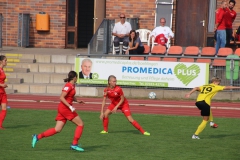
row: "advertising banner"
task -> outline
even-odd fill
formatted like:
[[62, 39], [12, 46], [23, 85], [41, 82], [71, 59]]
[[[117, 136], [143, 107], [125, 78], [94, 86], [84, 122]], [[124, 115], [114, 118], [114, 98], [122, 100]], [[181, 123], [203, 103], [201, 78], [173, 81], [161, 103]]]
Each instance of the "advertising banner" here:
[[81, 58], [76, 57], [75, 62], [75, 70], [78, 74], [79, 78], [78, 79], [77, 84], [98, 84], [107, 85], [107, 80], [109, 75], [113, 75], [117, 77], [117, 84], [120, 85], [138, 86], [159, 87], [168, 87], [187, 88], [191, 88], [203, 85], [208, 84], [209, 76], [209, 64], [203, 63], [172, 62], [154, 61], [141, 61], [127, 60], [105, 59]]

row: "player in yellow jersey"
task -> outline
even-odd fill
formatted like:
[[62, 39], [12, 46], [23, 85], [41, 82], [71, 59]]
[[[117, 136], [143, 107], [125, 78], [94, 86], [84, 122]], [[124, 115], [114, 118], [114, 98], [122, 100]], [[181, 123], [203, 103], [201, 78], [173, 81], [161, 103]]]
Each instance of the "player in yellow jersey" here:
[[[212, 125], [213, 126], [215, 124], [211, 121], [213, 121], [213, 117], [211, 111], [210, 104], [211, 106], [211, 99], [220, 91], [230, 89], [240, 89], [240, 87], [230, 86], [220, 86], [221, 79], [217, 77], [213, 77], [211, 80], [211, 84], [205, 85], [198, 87], [193, 88], [189, 93], [184, 96], [187, 98], [189, 98], [192, 93], [196, 91], [199, 91], [199, 95], [198, 96], [195, 104], [201, 112], [201, 116], [203, 116], [203, 120], [201, 124], [198, 127], [195, 133], [194, 135], [193, 133], [192, 139], [200, 139], [198, 135], [203, 131], [206, 126], [207, 122], [210, 120], [213, 124], [210, 124], [210, 126]], [[217, 126], [218, 125], [215, 125], [215, 129]]]

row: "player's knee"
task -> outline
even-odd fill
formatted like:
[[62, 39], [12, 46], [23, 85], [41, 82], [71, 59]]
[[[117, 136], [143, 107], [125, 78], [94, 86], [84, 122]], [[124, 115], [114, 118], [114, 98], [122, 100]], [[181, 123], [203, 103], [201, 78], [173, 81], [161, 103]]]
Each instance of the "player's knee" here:
[[84, 126], [84, 122], [82, 121], [78, 123], [77, 126]]
[[131, 123], [135, 122], [134, 121], [134, 120], [131, 116], [127, 116], [128, 121]]
[[62, 128], [55, 128], [56, 132], [59, 133], [62, 131]]
[[104, 118], [108, 118], [111, 113], [110, 111], [106, 111], [104, 114]]

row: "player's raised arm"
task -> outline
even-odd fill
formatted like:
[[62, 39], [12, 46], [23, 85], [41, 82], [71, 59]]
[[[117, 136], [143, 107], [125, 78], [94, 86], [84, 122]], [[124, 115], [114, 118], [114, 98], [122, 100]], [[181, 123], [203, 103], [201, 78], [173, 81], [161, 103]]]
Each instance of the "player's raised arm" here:
[[236, 89], [240, 89], [240, 87], [234, 86], [226, 86], [225, 85], [224, 90]]
[[192, 93], [196, 91], [200, 91], [200, 88], [198, 87], [194, 87], [196, 88], [193, 88], [190, 92], [185, 95], [186, 98], [189, 98]]

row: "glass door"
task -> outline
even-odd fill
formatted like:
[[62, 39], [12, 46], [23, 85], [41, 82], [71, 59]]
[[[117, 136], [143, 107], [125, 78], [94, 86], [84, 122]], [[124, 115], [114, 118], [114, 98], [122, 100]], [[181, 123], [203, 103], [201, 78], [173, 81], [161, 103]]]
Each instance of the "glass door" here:
[[77, 38], [78, 32], [77, 34], [78, 30], [77, 28], [78, 22], [78, 6], [79, 0], [67, 0], [67, 9], [66, 26], [66, 36], [65, 44], [66, 48], [72, 48], [76, 49], [77, 47], [78, 42]]

